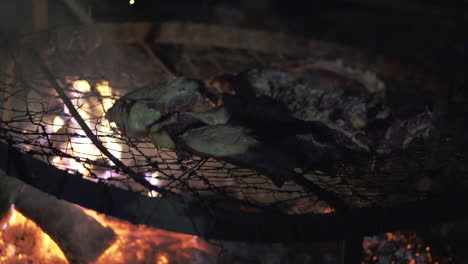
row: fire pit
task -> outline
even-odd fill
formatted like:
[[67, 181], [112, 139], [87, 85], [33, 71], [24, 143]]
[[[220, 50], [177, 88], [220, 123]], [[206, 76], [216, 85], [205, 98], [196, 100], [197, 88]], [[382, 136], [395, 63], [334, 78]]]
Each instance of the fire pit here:
[[[6, 174], [1, 176], [5, 187], [1, 190], [2, 214], [11, 214], [3, 225], [5, 232], [14, 234], [15, 222], [27, 223], [23, 215], [38, 224], [51, 238], [31, 227], [32, 233], [42, 241], [55, 240], [65, 255], [50, 254], [51, 258], [70, 263], [185, 263], [190, 260], [196, 263], [215, 263], [223, 250], [197, 236], [215, 241], [234, 240], [248, 242], [304, 242], [328, 240], [346, 240], [345, 256], [361, 246], [363, 234], [413, 226], [422, 221], [439, 221], [464, 215], [466, 179], [459, 175], [466, 175], [466, 142], [462, 137], [465, 126], [457, 116], [448, 116], [445, 99], [452, 100], [454, 95], [444, 95], [445, 83], [407, 66], [381, 58], [372, 58], [354, 50], [334, 44], [295, 39], [280, 34], [204, 25], [171, 23], [163, 24], [136, 23], [70, 28], [32, 35], [9, 45], [1, 55], [4, 62], [1, 74], [2, 120], [0, 134], [2, 152], [5, 157], [2, 167]], [[422, 113], [431, 118], [431, 137], [420, 137], [407, 130], [412, 139], [404, 138], [405, 147], [380, 156], [368, 155], [366, 159], [343, 160], [334, 176], [319, 172], [302, 181], [286, 180], [280, 184], [248, 167], [237, 166], [222, 159], [192, 155], [181, 158], [176, 151], [157, 147], [148, 139], [128, 136], [106, 118], [106, 114], [119, 98], [137, 88], [155, 84], [164, 79], [180, 76], [193, 78], [215, 87], [227, 77], [252, 68], [288, 68], [291, 72], [309, 70], [310, 65], [341, 65], [325, 68], [331, 71], [338, 67], [351, 76], [363, 75], [387, 87], [387, 99], [399, 126], [406, 128], [415, 127], [419, 131], [428, 127], [422, 123], [406, 121]], [[85, 210], [48, 196], [43, 192], [110, 216]], [[22, 259], [12, 249], [3, 256]], [[337, 255], [338, 246], [322, 247]], [[56, 217], [62, 225], [49, 223], [52, 214]], [[33, 254], [49, 242], [43, 242], [29, 254]], [[180, 233], [150, 229], [141, 224]], [[448, 203], [460, 210], [448, 210]], [[133, 225], [109, 217], [131, 221]], [[67, 227], [78, 228], [66, 234]], [[8, 209], [12, 203], [18, 211]], [[50, 252], [58, 252], [58, 248], [49, 248]], [[392, 137], [389, 131], [381, 137]], [[128, 251], [134, 251], [134, 255], [124, 255]], [[73, 242], [78, 237], [82, 242]]]

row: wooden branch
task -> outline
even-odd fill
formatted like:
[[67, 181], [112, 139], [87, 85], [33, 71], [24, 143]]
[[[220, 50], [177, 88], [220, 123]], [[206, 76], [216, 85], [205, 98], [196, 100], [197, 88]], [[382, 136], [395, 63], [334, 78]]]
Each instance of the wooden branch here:
[[164, 195], [170, 195], [174, 193], [157, 186], [154, 186], [146, 180], [143, 174], [135, 172], [114, 156], [93, 133], [84, 120], [83, 120], [71, 101], [58, 83], [46, 64], [45, 64], [37, 53], [33, 52], [33, 53], [37, 60], [40, 68], [43, 72], [49, 82], [58, 94], [70, 112], [87, 136], [96, 147], [110, 160], [125, 173], [129, 175], [135, 181], [150, 190], [154, 190]]
[[152, 59], [153, 63], [163, 69], [163, 71], [172, 77], [176, 76], [176, 74], [159, 58], [147, 43], [143, 42], [139, 42], [138, 44], [143, 48], [148, 56]]
[[5, 72], [5, 83], [4, 85], [5, 89], [0, 89], [3, 93], [2, 96], [8, 97], [3, 101], [2, 109], [2, 113], [1, 120], [4, 121], [8, 121], [12, 118], [11, 117], [12, 112], [11, 112], [13, 101], [13, 89], [15, 80], [14, 76], [15, 70], [15, 61], [12, 59], [10, 59], [7, 64], [7, 66]]
[[337, 212], [342, 212], [349, 209], [349, 205], [346, 204], [344, 200], [340, 198], [337, 194], [331, 191], [326, 190], [322, 188], [316, 184], [308, 180], [302, 175], [297, 174], [293, 177], [293, 181], [300, 186], [301, 186], [317, 195], [319, 199], [324, 201]]
[[93, 19], [88, 15], [78, 3], [74, 0], [62, 0], [62, 1], [69, 9], [80, 22], [86, 25], [89, 25], [94, 23]]
[[80, 208], [74, 205], [58, 199], [34, 188], [15, 178], [8, 176], [0, 169], [0, 203], [5, 204], [13, 203], [16, 209], [34, 222], [57, 243], [70, 263], [88, 263], [97, 259], [110, 245], [114, 241], [115, 235], [112, 229], [103, 226], [93, 218], [89, 216]]
[[48, 29], [48, 0], [32, 0], [33, 4], [33, 11], [34, 27], [34, 31], [38, 32], [39, 31], [44, 31]]

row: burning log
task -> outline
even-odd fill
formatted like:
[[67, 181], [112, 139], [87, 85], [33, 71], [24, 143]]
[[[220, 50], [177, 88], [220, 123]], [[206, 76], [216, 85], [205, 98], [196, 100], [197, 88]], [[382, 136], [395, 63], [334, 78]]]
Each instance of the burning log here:
[[97, 259], [110, 245], [114, 240], [115, 236], [112, 229], [103, 226], [93, 218], [85, 213], [82, 209], [63, 201], [57, 199], [37, 189], [32, 187], [17, 179], [6, 175], [3, 171], [0, 171], [0, 201], [3, 209], [8, 208], [6, 205], [14, 204], [16, 209], [33, 221], [57, 243], [70, 263], [89, 263]]

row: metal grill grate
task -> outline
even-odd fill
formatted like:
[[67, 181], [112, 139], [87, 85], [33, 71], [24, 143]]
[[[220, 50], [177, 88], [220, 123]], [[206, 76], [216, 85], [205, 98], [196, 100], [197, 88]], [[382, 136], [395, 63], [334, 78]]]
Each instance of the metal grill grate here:
[[[297, 182], [288, 181], [281, 187], [274, 186], [270, 179], [247, 168], [241, 168], [222, 161], [193, 156], [180, 161], [174, 151], [156, 147], [147, 139], [127, 138], [106, 120], [105, 113], [116, 100], [133, 89], [156, 82], [168, 76], [186, 76], [204, 80], [221, 73], [235, 73], [244, 69], [288, 65], [305, 57], [301, 56], [246, 49], [225, 48], [212, 46], [159, 43], [150, 45], [126, 39], [124, 34], [117, 40], [104, 39], [95, 32], [75, 31], [68, 29], [26, 39], [6, 51], [2, 56], [3, 65], [0, 91], [2, 119], [0, 129], [0, 138], [2, 142], [54, 166], [93, 181], [106, 184], [159, 199], [168, 196], [182, 197], [211, 202], [216, 201], [224, 210], [240, 212], [276, 212], [284, 215], [303, 214], [320, 214], [333, 212], [328, 201]], [[438, 136], [428, 141], [418, 140], [407, 150], [395, 151], [388, 155], [350, 162], [343, 159], [337, 175], [315, 174], [310, 180], [317, 186], [335, 195], [351, 207], [360, 208], [388, 206], [463, 193], [467, 186], [466, 156], [463, 147], [467, 142], [458, 137], [462, 128], [459, 118], [455, 117], [444, 127], [437, 127]], [[31, 52], [31, 48], [36, 50], [97, 140], [126, 166], [115, 164], [99, 151], [83, 130], [76, 118], [64, 105], [62, 99]], [[315, 55], [325, 53], [327, 57], [360, 57], [356, 55], [349, 56], [343, 53], [329, 54], [331, 48], [325, 52], [315, 51]], [[355, 65], [370, 65], [367, 60], [356, 60]], [[139, 176], [149, 184], [145, 186], [135, 181]], [[153, 190], [147, 189], [148, 185], [156, 186]], [[389, 87], [398, 91], [398, 86]], [[129, 168], [135, 175], [127, 173]]]

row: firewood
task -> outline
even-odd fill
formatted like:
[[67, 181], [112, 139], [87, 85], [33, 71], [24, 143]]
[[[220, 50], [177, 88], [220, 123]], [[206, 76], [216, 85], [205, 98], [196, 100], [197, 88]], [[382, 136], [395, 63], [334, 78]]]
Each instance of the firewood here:
[[115, 235], [112, 229], [103, 226], [93, 218], [87, 214], [79, 207], [51, 196], [15, 178], [8, 176], [2, 171], [0, 171], [0, 204], [5, 205], [14, 204], [16, 209], [34, 222], [57, 243], [70, 263], [89, 263], [97, 259], [111, 244], [115, 240]]
[[63, 0], [62, 2], [66, 5], [72, 14], [82, 23], [87, 25], [92, 24], [94, 23], [93, 18], [83, 10], [83, 9], [76, 1], [72, 0]]
[[48, 26], [48, 1], [46, 0], [36, 0], [38, 1], [33, 1], [33, 10], [34, 26], [34, 30], [38, 32], [38, 31], [42, 31], [47, 30]]

